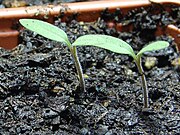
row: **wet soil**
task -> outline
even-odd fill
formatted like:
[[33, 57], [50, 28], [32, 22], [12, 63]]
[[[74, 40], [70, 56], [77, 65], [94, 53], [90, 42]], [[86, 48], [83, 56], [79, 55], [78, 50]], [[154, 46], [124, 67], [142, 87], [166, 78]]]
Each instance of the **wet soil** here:
[[[78, 96], [79, 84], [73, 60], [67, 47], [63, 44], [48, 40], [32, 32], [26, 30], [21, 32], [21, 42], [16, 48], [10, 51], [0, 49], [0, 120], [0, 134], [4, 135], [15, 134], [27, 134], [36, 135], [51, 134], [58, 135], [62, 134], [101, 135], [136, 135], [151, 134], [158, 135], [171, 134], [176, 135], [180, 134], [180, 87], [179, 83], [180, 79], [180, 71], [178, 65], [174, 66], [170, 63], [175, 59], [179, 57], [172, 38], [168, 36], [157, 37], [153, 34], [158, 24], [162, 24], [166, 25], [165, 21], [170, 18], [166, 16], [165, 11], [161, 13], [161, 18], [157, 15], [143, 14], [146, 10], [142, 13], [136, 12], [134, 18], [130, 19], [131, 13], [126, 16], [124, 20], [118, 19], [121, 17], [114, 14], [114, 21], [129, 22], [135, 26], [132, 32], [119, 32], [112, 28], [108, 28], [106, 20], [108, 13], [102, 15], [102, 18], [96, 22], [90, 23], [78, 22], [74, 20], [64, 23], [59, 19], [55, 21], [55, 25], [66, 31], [71, 41], [82, 35], [89, 33], [94, 34], [106, 34], [118, 37], [131, 44], [137, 53], [145, 44], [155, 40], [163, 39], [169, 42], [170, 46], [166, 49], [150, 53], [146, 53], [143, 57], [143, 64], [148, 84], [151, 110], [143, 113], [142, 93], [140, 79], [135, 65], [132, 58], [126, 55], [121, 55], [93, 47], [84, 47], [78, 48], [78, 53], [80, 61], [82, 65], [85, 78], [87, 93], [80, 97]], [[145, 67], [146, 58], [156, 57], [155, 65], [150, 68]], [[173, 22], [179, 19], [174, 17]], [[151, 19], [159, 18], [155, 20]]]

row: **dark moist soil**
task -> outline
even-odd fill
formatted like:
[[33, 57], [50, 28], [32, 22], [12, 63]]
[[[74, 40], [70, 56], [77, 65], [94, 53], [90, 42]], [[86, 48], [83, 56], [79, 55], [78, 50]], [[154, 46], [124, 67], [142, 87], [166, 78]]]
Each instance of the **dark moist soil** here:
[[[163, 10], [161, 14], [153, 15], [149, 11], [154, 9], [150, 8], [142, 11], [135, 10], [129, 13], [123, 20], [121, 16], [116, 14], [110, 15], [107, 11], [97, 22], [91, 23], [78, 22], [74, 20], [64, 23], [57, 19], [54, 24], [66, 31], [71, 41], [82, 35], [89, 33], [94, 34], [105, 34], [114, 36], [122, 39], [131, 44], [133, 48], [137, 51], [142, 48], [144, 44], [152, 41], [161, 39], [170, 42], [170, 47], [156, 52], [146, 53], [143, 57], [143, 64], [148, 84], [151, 110], [146, 112], [142, 111], [143, 104], [142, 101], [142, 92], [140, 80], [137, 70], [132, 58], [126, 55], [121, 55], [93, 47], [84, 47], [78, 48], [78, 53], [85, 77], [87, 93], [78, 97], [79, 84], [74, 63], [67, 47], [61, 43], [50, 41], [30, 31], [22, 31], [21, 36], [21, 42], [15, 49], [8, 51], [1, 48], [0, 53], [0, 135], [20, 134], [41, 135], [45, 134], [50, 135], [70, 134], [93, 135], [139, 135], [144, 134], [165, 135], [169, 134], [174, 135], [180, 134], [180, 87], [179, 83], [180, 79], [179, 65], [172, 66], [171, 62], [180, 56], [175, 49], [175, 44], [172, 38], [167, 36], [155, 37], [154, 32], [158, 24], [163, 26], [176, 21], [180, 19], [179, 16], [172, 16]], [[119, 32], [112, 28], [107, 28], [106, 20], [108, 16], [113, 16], [114, 21], [128, 22], [134, 25], [134, 30], [131, 32]], [[155, 65], [149, 69], [145, 64], [148, 58], [156, 58]]]

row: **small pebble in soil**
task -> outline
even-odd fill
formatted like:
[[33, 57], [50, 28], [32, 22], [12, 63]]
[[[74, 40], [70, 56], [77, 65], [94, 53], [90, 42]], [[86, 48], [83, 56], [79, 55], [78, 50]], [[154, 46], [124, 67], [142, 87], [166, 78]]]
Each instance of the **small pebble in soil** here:
[[173, 65], [177, 72], [180, 72], [180, 57], [176, 58], [175, 59], [171, 61], [171, 65]]
[[148, 69], [150, 69], [154, 67], [157, 62], [157, 58], [155, 57], [146, 57], [145, 60], [145, 67]]
[[59, 86], [55, 86], [51, 91], [55, 93], [60, 93], [65, 91], [65, 88]]
[[175, 59], [171, 61], [171, 64], [174, 66], [179, 66], [180, 68], [180, 57], [176, 58]]

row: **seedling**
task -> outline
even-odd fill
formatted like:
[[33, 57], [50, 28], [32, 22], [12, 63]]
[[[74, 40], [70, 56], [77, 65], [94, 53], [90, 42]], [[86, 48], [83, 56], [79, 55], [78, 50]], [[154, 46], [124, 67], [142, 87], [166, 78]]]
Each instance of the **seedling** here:
[[43, 36], [52, 40], [65, 43], [68, 47], [73, 58], [74, 58], [75, 64], [79, 78], [80, 82], [81, 89], [85, 91], [85, 86], [82, 68], [77, 55], [77, 51], [76, 46], [93, 46], [98, 47], [109, 50], [116, 53], [125, 54], [132, 56], [137, 66], [139, 72], [141, 76], [142, 83], [144, 104], [144, 108], [148, 108], [149, 107], [148, 96], [148, 91], [147, 84], [144, 72], [141, 63], [141, 57], [144, 52], [157, 50], [162, 49], [166, 47], [168, 47], [169, 43], [165, 41], [158, 41], [151, 43], [142, 49], [140, 51], [137, 55], [134, 52], [131, 46], [122, 40], [111, 36], [103, 35], [88, 35], [82, 36], [76, 39], [74, 43], [71, 44], [66, 33], [64, 31], [53, 25], [39, 20], [33, 19], [21, 19], [20, 22], [22, 25], [28, 29], [33, 31]]
[[84, 46], [89, 45], [98, 47], [106, 49], [116, 53], [125, 54], [127, 54], [133, 57], [134, 61], [136, 64], [139, 72], [141, 76], [141, 80], [143, 92], [143, 100], [144, 108], [148, 108], [149, 106], [148, 95], [148, 91], [146, 79], [142, 66], [141, 61], [141, 57], [144, 52], [158, 50], [165, 48], [169, 46], [169, 43], [165, 41], [159, 41], [153, 42], [149, 44], [140, 50], [137, 54], [137, 56], [134, 52], [131, 46], [127, 43], [120, 39], [113, 37], [105, 35], [87, 35], [80, 37], [71, 45], [76, 46]]
[[85, 83], [84, 79], [81, 65], [78, 58], [76, 46], [72, 46], [72, 45], [69, 40], [67, 35], [64, 31], [57, 27], [49, 23], [42, 21], [34, 19], [20, 19], [20, 23], [26, 28], [39, 34], [40, 35], [52, 40], [65, 43], [67, 45], [74, 60], [76, 69], [77, 71], [80, 82], [80, 86], [81, 90], [85, 92]]

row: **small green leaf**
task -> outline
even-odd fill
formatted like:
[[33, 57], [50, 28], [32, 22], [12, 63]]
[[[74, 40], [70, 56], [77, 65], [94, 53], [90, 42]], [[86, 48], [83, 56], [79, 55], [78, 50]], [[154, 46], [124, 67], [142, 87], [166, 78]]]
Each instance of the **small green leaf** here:
[[68, 39], [67, 35], [64, 31], [57, 27], [51, 24], [40, 20], [32, 19], [21, 19], [19, 20], [22, 25], [26, 28], [37, 33], [42, 36], [46, 37], [46, 38], [60, 42], [64, 42], [65, 43], [69, 46], [71, 45]]
[[131, 46], [122, 40], [111, 36], [105, 35], [84, 35], [86, 36], [82, 36], [77, 39], [72, 45], [75, 46], [93, 46], [98, 47], [109, 50], [113, 52], [123, 54], [127, 54], [133, 57], [134, 58], [136, 58], [135, 54]]
[[138, 56], [142, 55], [144, 52], [151, 51], [159, 50], [165, 48], [169, 46], [169, 43], [165, 41], [155, 41], [157, 42], [153, 42], [149, 44], [140, 50], [140, 52], [136, 55]]

